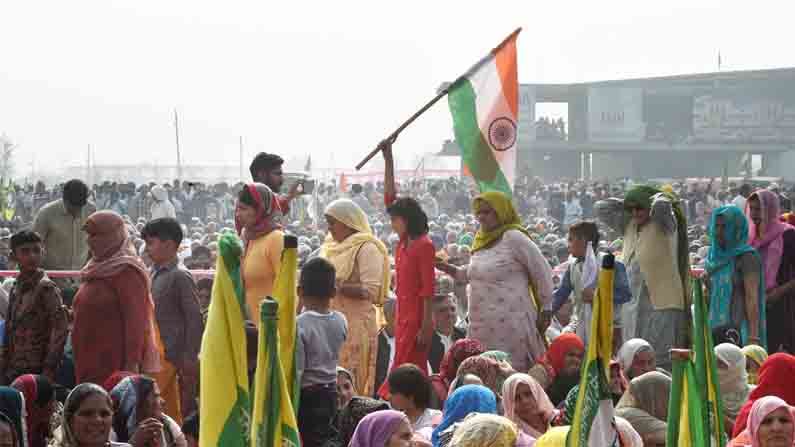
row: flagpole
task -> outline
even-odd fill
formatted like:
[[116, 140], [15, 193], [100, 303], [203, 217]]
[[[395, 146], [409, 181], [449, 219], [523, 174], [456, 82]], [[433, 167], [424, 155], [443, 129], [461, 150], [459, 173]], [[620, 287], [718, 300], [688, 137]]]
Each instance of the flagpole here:
[[176, 108], [174, 110], [174, 115], [175, 137], [176, 144], [177, 178], [182, 181], [182, 174], [181, 153], [180, 148], [179, 125], [178, 114]]
[[441, 99], [449, 93], [452, 87], [456, 85], [470, 73], [474, 71], [482, 65], [490, 56], [498, 51], [517, 35], [523, 29], [519, 27], [508, 36], [486, 56], [480, 60], [472, 67], [454, 81], [440, 90], [436, 96], [429, 101], [403, 123], [385, 139], [378, 144], [356, 167], [357, 172], [388, 144], [393, 144], [401, 132], [414, 122], [417, 118], [423, 114]]

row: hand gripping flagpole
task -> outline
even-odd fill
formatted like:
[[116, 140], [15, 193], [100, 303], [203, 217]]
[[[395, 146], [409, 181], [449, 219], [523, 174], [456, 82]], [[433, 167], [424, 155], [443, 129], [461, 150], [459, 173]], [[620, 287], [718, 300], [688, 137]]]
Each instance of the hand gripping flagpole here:
[[453, 87], [466, 78], [467, 75], [477, 70], [482, 64], [486, 62], [491, 55], [494, 54], [511, 40], [521, 31], [521, 27], [515, 30], [487, 55], [453, 82], [442, 87], [434, 98], [429, 101], [404, 122], [393, 132], [385, 139], [380, 142], [356, 167], [357, 172], [377, 154], [382, 151], [385, 146], [393, 144], [397, 139], [400, 133], [404, 130], [441, 99], [447, 95]]

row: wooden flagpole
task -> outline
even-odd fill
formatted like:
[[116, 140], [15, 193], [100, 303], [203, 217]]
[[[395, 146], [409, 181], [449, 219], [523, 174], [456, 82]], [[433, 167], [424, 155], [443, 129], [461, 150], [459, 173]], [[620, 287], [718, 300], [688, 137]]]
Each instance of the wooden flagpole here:
[[477, 70], [491, 55], [495, 53], [511, 40], [522, 30], [518, 28], [507, 37], [486, 56], [479, 61], [462, 75], [453, 82], [441, 89], [436, 96], [429, 101], [403, 123], [385, 139], [380, 142], [360, 163], [356, 165], [356, 170], [359, 170], [374, 157], [377, 153], [381, 152], [385, 145], [394, 143], [401, 132], [414, 122], [417, 118], [423, 114], [441, 99], [447, 95], [453, 87], [463, 80], [469, 74]]

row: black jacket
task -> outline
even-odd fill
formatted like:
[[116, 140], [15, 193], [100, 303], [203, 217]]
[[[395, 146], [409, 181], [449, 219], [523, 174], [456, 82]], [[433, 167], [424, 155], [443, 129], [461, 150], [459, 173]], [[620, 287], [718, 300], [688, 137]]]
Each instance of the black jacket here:
[[[445, 354], [445, 350], [440, 335], [434, 330], [429, 356], [429, 361], [433, 373], [439, 373], [441, 362]], [[466, 333], [461, 329], [455, 327], [453, 328], [452, 339], [453, 343], [461, 339], [466, 338]]]

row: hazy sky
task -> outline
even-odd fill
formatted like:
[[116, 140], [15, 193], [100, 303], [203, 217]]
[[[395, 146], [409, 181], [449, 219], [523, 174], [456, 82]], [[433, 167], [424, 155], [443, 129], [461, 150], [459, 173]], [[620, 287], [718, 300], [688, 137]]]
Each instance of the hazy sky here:
[[[3, 1], [0, 11], [0, 129], [20, 145], [17, 174], [29, 173], [34, 156], [37, 170], [84, 163], [87, 144], [93, 145], [97, 163], [174, 163], [173, 108], [180, 112], [184, 163], [238, 164], [238, 135], [245, 138], [247, 157], [261, 149], [289, 156], [312, 152], [315, 166], [329, 165], [350, 166], [433, 94], [439, 84], [460, 74], [517, 26], [525, 28], [518, 41], [520, 82], [568, 82], [714, 71], [720, 49], [725, 70], [795, 66], [792, 26], [795, 3], [783, 0], [750, 2], [706, 0], [630, 1], [411, 1], [393, 2], [141, 0], [55, 1]], [[439, 150], [442, 140], [451, 136], [451, 119], [444, 101], [400, 136], [395, 152], [409, 160], [413, 154]]]

